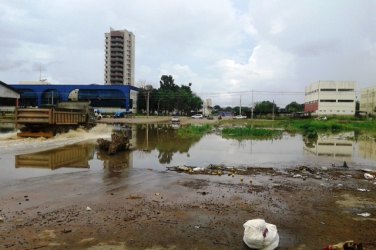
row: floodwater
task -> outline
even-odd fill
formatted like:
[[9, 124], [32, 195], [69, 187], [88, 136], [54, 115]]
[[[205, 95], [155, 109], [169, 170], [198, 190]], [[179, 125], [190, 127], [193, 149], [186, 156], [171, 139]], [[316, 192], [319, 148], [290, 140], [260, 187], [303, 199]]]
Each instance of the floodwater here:
[[114, 127], [101, 124], [89, 131], [79, 130], [60, 135], [50, 139], [34, 138], [17, 138], [16, 133], [0, 134], [0, 149], [1, 171], [0, 180], [2, 184], [17, 180], [48, 175], [70, 173], [80, 171], [99, 172], [103, 171], [120, 172], [126, 168], [154, 169], [163, 171], [168, 166], [184, 165], [189, 166], [205, 167], [211, 164], [222, 164], [227, 166], [244, 167], [263, 167], [284, 168], [302, 166], [322, 167], [341, 166], [345, 160], [350, 168], [356, 169], [365, 168], [376, 169], [376, 142], [372, 140], [354, 140], [354, 133], [349, 133], [334, 135], [321, 135], [316, 141], [305, 142], [302, 136], [298, 134], [292, 135], [285, 132], [280, 139], [258, 140], [243, 140], [225, 139], [218, 133], [214, 132], [199, 138], [179, 139], [176, 134], [176, 130], [169, 125], [142, 125], [132, 127], [132, 150], [111, 156], [99, 151], [96, 145], [96, 138], [109, 138]]

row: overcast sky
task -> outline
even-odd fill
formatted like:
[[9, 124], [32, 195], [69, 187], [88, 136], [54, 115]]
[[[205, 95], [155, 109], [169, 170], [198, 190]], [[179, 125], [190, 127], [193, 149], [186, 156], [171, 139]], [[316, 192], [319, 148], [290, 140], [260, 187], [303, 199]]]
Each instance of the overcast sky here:
[[55, 84], [104, 84], [104, 33], [109, 32], [110, 27], [132, 31], [136, 38], [135, 83], [146, 82], [158, 88], [161, 74], [172, 75], [178, 85], [192, 83], [192, 90], [204, 99], [211, 98], [214, 104], [236, 106], [242, 98], [242, 105], [251, 106], [253, 89], [253, 101], [274, 100], [278, 106], [283, 107], [291, 101], [304, 102], [304, 86], [319, 80], [353, 80], [357, 82], [357, 89], [376, 85], [376, 1], [370, 0], [283, 0], [276, 1], [260, 0], [132, 0], [0, 0], [0, 80], [9, 84], [15, 84], [27, 80], [38, 80], [41, 66], [42, 77]]

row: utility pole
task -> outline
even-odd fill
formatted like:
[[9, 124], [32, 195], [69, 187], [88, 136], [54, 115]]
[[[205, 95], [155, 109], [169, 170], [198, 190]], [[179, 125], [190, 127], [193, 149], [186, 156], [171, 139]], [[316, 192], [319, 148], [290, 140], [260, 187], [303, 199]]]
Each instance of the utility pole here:
[[241, 108], [241, 94], [240, 97], [240, 104], [239, 111], [239, 115], [242, 115]]
[[147, 106], [146, 104], [147, 112], [147, 116], [149, 119], [149, 107], [150, 91], [152, 90], [152, 86], [151, 85], [147, 85], [146, 84], [145, 89], [147, 92]]
[[273, 99], [272, 113], [272, 119], [274, 122], [274, 109], [275, 103], [274, 105], [274, 101]]
[[252, 100], [251, 113], [251, 120], [253, 120], [253, 116], [254, 106], [253, 93], [253, 88], [252, 91]]

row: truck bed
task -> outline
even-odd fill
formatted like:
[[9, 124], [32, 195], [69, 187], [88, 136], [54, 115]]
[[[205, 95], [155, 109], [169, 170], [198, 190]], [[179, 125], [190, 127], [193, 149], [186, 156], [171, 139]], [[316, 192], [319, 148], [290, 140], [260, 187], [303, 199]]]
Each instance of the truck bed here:
[[52, 109], [36, 108], [22, 108], [16, 110], [16, 123], [22, 125], [32, 124], [36, 125], [38, 124], [43, 125], [78, 125], [82, 124], [86, 122], [86, 114], [78, 110], [68, 110], [70, 109], [64, 110], [60, 109], [58, 110], [51, 108]]

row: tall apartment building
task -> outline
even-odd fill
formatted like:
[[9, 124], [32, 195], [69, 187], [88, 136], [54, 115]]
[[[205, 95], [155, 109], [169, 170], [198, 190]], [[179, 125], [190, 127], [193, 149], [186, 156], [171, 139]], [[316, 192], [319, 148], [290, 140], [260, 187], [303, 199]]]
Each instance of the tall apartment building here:
[[372, 115], [372, 116], [376, 115], [376, 87], [371, 87], [364, 89], [361, 91], [360, 104], [360, 110], [358, 111], [364, 112], [368, 115]]
[[310, 113], [317, 116], [322, 115], [354, 115], [355, 113], [356, 102], [355, 99], [355, 89], [356, 83], [353, 81], [320, 81], [313, 83], [305, 88], [305, 112]]
[[109, 33], [105, 33], [105, 84], [110, 85], [129, 85], [134, 86], [134, 79], [135, 57], [135, 37], [133, 33], [126, 30], [115, 30], [111, 28]]

